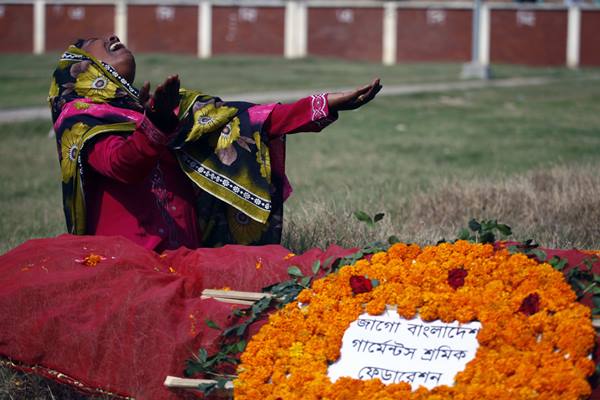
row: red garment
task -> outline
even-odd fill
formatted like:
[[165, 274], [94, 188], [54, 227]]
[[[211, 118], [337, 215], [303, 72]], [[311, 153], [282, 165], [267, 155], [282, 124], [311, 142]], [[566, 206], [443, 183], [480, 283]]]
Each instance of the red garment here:
[[[139, 126], [133, 134], [127, 137], [112, 135], [104, 137], [94, 144], [87, 156], [87, 161], [93, 170], [87, 178], [86, 195], [88, 233], [96, 235], [121, 235], [149, 249], [160, 251], [181, 247], [196, 248], [201, 246], [194, 203], [194, 194], [192, 184], [181, 170], [176, 159], [165, 144], [164, 135], [146, 121]], [[286, 134], [304, 131], [319, 131], [338, 117], [329, 113], [326, 95], [318, 95], [302, 99], [292, 104], [277, 104], [254, 106], [249, 109], [250, 118], [264, 123], [264, 128], [269, 137], [273, 139]], [[278, 162], [278, 156], [273, 154], [274, 162]]]
[[[201, 298], [202, 290], [206, 288], [258, 291], [263, 287], [289, 279], [287, 269], [294, 264], [307, 274], [317, 259], [322, 263], [352, 254], [355, 250], [332, 246], [327, 250], [312, 249], [301, 255], [291, 257], [288, 250], [279, 245], [247, 246], [231, 245], [216, 249], [180, 249], [159, 255], [120, 237], [62, 235], [56, 238], [31, 240], [0, 257], [0, 357], [7, 357], [16, 363], [18, 368], [51, 378], [82, 390], [102, 389], [113, 393], [145, 400], [170, 400], [186, 398], [183, 391], [170, 391], [162, 385], [166, 375], [182, 376], [186, 363], [203, 346], [212, 354], [217, 350], [216, 341], [220, 332], [207, 326], [206, 320], [210, 319], [224, 329], [238, 322], [231, 315], [232, 309], [246, 307]], [[96, 255], [97, 264], [92, 263], [91, 254]], [[256, 331], [258, 324], [253, 324], [251, 333]]]

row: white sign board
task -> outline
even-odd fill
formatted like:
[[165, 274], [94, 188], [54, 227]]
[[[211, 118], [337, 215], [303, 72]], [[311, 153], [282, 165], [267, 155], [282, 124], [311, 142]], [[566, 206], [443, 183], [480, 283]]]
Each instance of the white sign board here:
[[456, 374], [464, 369], [467, 363], [474, 358], [479, 344], [476, 337], [482, 325], [478, 321], [462, 325], [456, 321], [452, 323], [445, 323], [438, 320], [431, 322], [425, 322], [418, 317], [410, 320], [400, 317], [395, 310], [387, 310], [384, 314], [377, 316], [362, 314], [350, 326], [346, 331], [343, 338], [340, 359], [329, 367], [328, 375], [332, 382], [343, 376], [364, 380], [378, 378], [385, 384], [408, 382], [415, 391], [420, 385], [430, 389], [440, 385], [452, 386]]

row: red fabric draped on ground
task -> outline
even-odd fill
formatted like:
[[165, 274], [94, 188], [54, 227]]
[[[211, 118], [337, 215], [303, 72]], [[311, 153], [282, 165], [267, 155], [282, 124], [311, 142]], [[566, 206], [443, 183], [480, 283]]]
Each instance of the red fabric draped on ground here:
[[81, 383], [84, 388], [105, 390], [116, 394], [144, 399], [170, 399], [183, 394], [169, 391], [162, 386], [166, 375], [182, 376], [186, 360], [202, 346], [213, 350], [218, 331], [207, 327], [205, 320], [209, 318], [223, 328], [231, 324], [231, 311], [235, 306], [209, 299], [200, 299], [201, 291], [206, 288], [258, 291], [265, 286], [288, 279], [287, 268], [295, 264], [307, 273], [315, 261], [346, 256], [354, 251], [333, 246], [325, 251], [313, 249], [302, 255], [291, 256], [288, 250], [278, 245], [256, 247], [228, 246], [219, 249], [177, 250], [159, 256], [121, 237], [62, 236], [55, 238], [29, 241], [0, 257], [0, 354], [25, 368], [39, 366], [34, 372], [74, 385]]

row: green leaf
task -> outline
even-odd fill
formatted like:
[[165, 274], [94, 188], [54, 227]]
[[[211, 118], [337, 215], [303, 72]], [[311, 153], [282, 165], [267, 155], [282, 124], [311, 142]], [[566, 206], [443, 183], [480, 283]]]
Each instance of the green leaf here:
[[247, 344], [245, 340], [242, 340], [237, 343], [237, 351], [241, 353], [242, 352], [245, 350]]
[[600, 296], [593, 296], [592, 299], [592, 301], [595, 307], [600, 307]]
[[320, 260], [316, 260], [314, 264], [312, 266], [312, 271], [313, 275], [316, 275], [319, 270], [321, 266]]
[[535, 256], [539, 262], [543, 262], [546, 260], [547, 256], [547, 254], [542, 250], [536, 248], [529, 250], [529, 254], [531, 254]]
[[251, 309], [254, 315], [257, 315], [263, 312], [269, 308], [273, 299], [269, 297], [263, 297], [252, 305]]
[[215, 388], [216, 390], [217, 384], [215, 383], [203, 383], [201, 384], [196, 388], [206, 395], [213, 391]]
[[244, 309], [238, 308], [234, 308], [232, 312], [233, 312], [234, 316], [239, 317], [245, 316], [246, 315], [246, 311]]
[[471, 239], [471, 235], [468, 229], [467, 228], [463, 228], [459, 231], [458, 235], [458, 239], [461, 240], [469, 240]]
[[356, 211], [352, 214], [360, 221], [371, 225], [373, 224], [373, 221], [371, 217], [366, 213], [362, 211]]
[[205, 394], [205, 395], [208, 394], [217, 388], [217, 384], [215, 383], [202, 383], [198, 385], [198, 390]]
[[299, 277], [303, 277], [303, 274], [299, 267], [295, 266], [290, 266], [288, 269], [288, 274], [291, 276]]
[[579, 279], [573, 278], [570, 282], [572, 286], [577, 290], [575, 291], [580, 291], [585, 289], [586, 285], [581, 281]]
[[373, 219], [374, 222], [378, 222], [382, 220], [384, 218], [385, 214], [383, 213], [379, 213], [375, 214], [375, 215]]
[[208, 357], [208, 354], [206, 349], [202, 348], [198, 350], [198, 361], [200, 364], [204, 364], [206, 361]]
[[213, 329], [220, 330], [222, 330], [221, 329], [215, 322], [210, 319], [205, 319], [205, 322], [207, 326]]
[[482, 227], [481, 228], [481, 224], [477, 221], [478, 220], [472, 219], [468, 222], [468, 228], [475, 232], [480, 232]]
[[376, 279], [371, 279], [371, 283], [373, 288], [375, 288], [380, 285], [380, 281]]
[[303, 277], [300, 282], [301, 285], [305, 287], [307, 287], [309, 286], [311, 281], [311, 277], [310, 277], [306, 276], [308, 277]]
[[247, 328], [248, 324], [246, 323], [244, 323], [239, 325], [236, 331], [236, 335], [238, 336], [242, 336], [245, 332]]
[[220, 379], [217, 379], [216, 387], [219, 389], [225, 389], [226, 384], [231, 381], [227, 380], [229, 379], [222, 378], [218, 378]]
[[507, 248], [510, 254], [512, 254], [519, 253], [520, 251], [519, 247], [515, 245], [511, 245], [507, 247]]
[[397, 236], [393, 235], [389, 237], [388, 240], [387, 240], [390, 245], [401, 242], [400, 241], [400, 240]]
[[495, 242], [495, 235], [491, 232], [488, 231], [481, 234], [480, 241], [482, 243], [491, 243]]
[[498, 224], [497, 227], [498, 231], [503, 235], [505, 236], [509, 236], [512, 235], [512, 231], [511, 227], [505, 224]]
[[553, 268], [559, 271], [561, 271], [566, 267], [568, 263], [567, 259], [561, 259], [561, 258], [557, 256], [553, 256], [548, 262]]
[[497, 227], [497, 221], [495, 220], [485, 220], [481, 222], [481, 231], [491, 231]]

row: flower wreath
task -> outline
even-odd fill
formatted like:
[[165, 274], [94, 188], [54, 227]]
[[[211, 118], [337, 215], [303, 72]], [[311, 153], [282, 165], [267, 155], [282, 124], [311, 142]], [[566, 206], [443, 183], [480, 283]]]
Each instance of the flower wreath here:
[[[473, 244], [463, 241], [421, 248], [415, 245], [395, 244], [386, 252], [377, 253], [369, 260], [360, 260], [355, 265], [342, 267], [339, 272], [315, 281], [311, 289], [304, 289], [297, 299], [270, 317], [269, 322], [252, 338], [241, 358], [239, 377], [234, 383], [235, 399], [495, 399], [580, 399], [590, 395], [591, 390], [586, 378], [594, 372], [594, 363], [589, 357], [594, 344], [595, 332], [591, 324], [589, 308], [576, 302], [576, 296], [561, 274], [548, 264], [541, 264], [523, 254], [511, 254], [505, 249], [496, 249], [491, 245]], [[338, 360], [343, 336], [349, 325], [365, 311], [372, 315], [382, 314], [388, 305], [395, 305], [400, 316], [409, 320], [419, 314], [424, 321], [440, 320], [447, 322], [458, 321], [462, 323], [478, 320], [483, 325], [477, 336], [479, 346], [476, 355], [456, 377], [454, 386], [420, 387], [413, 391], [409, 383], [402, 382], [385, 385], [378, 379], [361, 380], [344, 377], [332, 383], [327, 374], [328, 366]]]

